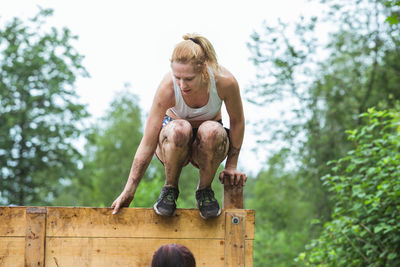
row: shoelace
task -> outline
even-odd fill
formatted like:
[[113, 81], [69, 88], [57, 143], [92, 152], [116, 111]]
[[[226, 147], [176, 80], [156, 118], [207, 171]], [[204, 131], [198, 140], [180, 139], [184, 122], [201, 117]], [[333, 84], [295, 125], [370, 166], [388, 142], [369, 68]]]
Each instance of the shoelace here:
[[203, 203], [209, 203], [215, 200], [214, 196], [214, 192], [213, 191], [209, 189], [205, 189], [205, 190], [198, 191], [199, 195], [199, 200]]
[[175, 189], [174, 188], [170, 188], [166, 187], [165, 190], [162, 195], [162, 199], [166, 198], [169, 201], [175, 201], [175, 200], [177, 197], [177, 193]]

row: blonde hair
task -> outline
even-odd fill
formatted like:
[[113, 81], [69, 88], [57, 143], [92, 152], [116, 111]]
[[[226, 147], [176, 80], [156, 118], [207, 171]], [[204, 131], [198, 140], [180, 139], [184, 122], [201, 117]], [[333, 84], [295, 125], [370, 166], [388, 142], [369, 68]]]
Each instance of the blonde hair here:
[[219, 73], [219, 67], [215, 51], [210, 41], [204, 37], [200, 35], [192, 33], [194, 34], [187, 34], [183, 36], [184, 41], [182, 41], [176, 45], [172, 55], [171, 62], [191, 63], [193, 65], [195, 72], [201, 72], [205, 63], [211, 68], [214, 73]]

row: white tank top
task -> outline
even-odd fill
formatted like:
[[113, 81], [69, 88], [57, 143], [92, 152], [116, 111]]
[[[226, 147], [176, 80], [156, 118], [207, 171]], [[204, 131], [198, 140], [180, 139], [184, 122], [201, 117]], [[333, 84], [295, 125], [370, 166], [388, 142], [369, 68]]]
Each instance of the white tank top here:
[[208, 103], [200, 108], [192, 108], [187, 105], [184, 100], [182, 96], [180, 88], [176, 82], [174, 77], [172, 77], [174, 87], [175, 99], [175, 106], [170, 109], [178, 118], [189, 120], [210, 120], [216, 117], [222, 105], [222, 101], [218, 95], [214, 77], [212, 70], [208, 67], [208, 71], [210, 78], [210, 86]]

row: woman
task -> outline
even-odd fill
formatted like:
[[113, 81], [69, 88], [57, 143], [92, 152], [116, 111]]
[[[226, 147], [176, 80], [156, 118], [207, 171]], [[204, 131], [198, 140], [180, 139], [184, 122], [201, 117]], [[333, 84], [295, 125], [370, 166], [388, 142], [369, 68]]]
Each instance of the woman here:
[[[138, 185], [148, 166], [154, 153], [164, 165], [165, 169], [166, 182], [154, 207], [155, 213], [165, 216], [172, 216], [176, 208], [176, 201], [179, 195], [178, 184], [179, 176], [183, 167], [190, 162], [199, 169], [200, 180], [196, 194], [197, 205], [200, 211], [200, 216], [205, 219], [218, 216], [221, 210], [212, 190], [211, 185], [219, 164], [227, 157], [225, 168], [218, 176], [223, 184], [224, 177], [228, 177], [231, 184], [245, 184], [247, 178], [245, 174], [237, 170], [237, 162], [244, 135], [244, 116], [238, 83], [234, 77], [229, 71], [218, 64], [213, 46], [206, 38], [196, 34], [183, 35], [184, 40], [175, 47], [171, 60], [171, 72], [165, 75], [155, 95], [145, 128], [145, 132], [134, 158], [127, 183], [123, 191], [112, 205], [114, 215], [122, 207], [128, 207], [133, 198]], [[230, 124], [230, 130], [226, 129], [222, 126], [221, 113], [222, 102], [224, 102], [229, 116]]]

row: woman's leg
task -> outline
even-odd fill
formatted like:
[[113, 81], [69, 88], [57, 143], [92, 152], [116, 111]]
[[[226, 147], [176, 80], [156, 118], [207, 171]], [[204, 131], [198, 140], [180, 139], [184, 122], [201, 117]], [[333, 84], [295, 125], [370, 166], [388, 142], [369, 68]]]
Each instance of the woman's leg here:
[[191, 160], [194, 165], [198, 166], [200, 173], [200, 178], [198, 188], [196, 192], [196, 201], [200, 212], [200, 216], [205, 219], [220, 216], [221, 210], [217, 200], [215, 199], [213, 190], [212, 190], [211, 185], [218, 167], [227, 155], [229, 147], [229, 141], [227, 133], [220, 123], [212, 121], [203, 122], [198, 129], [197, 135], [192, 147], [192, 151]]
[[178, 188], [179, 175], [180, 175], [182, 169], [187, 163], [189, 159], [190, 147], [192, 139], [192, 130], [191, 126], [189, 122], [184, 120], [173, 120], [163, 127], [160, 133], [158, 146], [156, 152], [158, 157], [164, 165], [165, 169], [166, 181], [166, 186], [171, 186]]
[[164, 164], [166, 180], [165, 184], [161, 190], [159, 198], [153, 207], [156, 213], [163, 216], [171, 216], [174, 214], [176, 207], [176, 203], [179, 193], [178, 186], [179, 176], [184, 165], [188, 162], [190, 150], [190, 146], [192, 141], [192, 128], [189, 122], [182, 120], [175, 120], [170, 122], [162, 128], [159, 137], [159, 142], [157, 147], [156, 154], [163, 164]]
[[203, 189], [207, 187], [210, 187], [218, 167], [225, 158], [228, 152], [229, 146], [229, 139], [226, 131], [220, 123], [213, 121], [207, 121], [202, 123], [198, 129], [197, 135], [195, 141], [193, 142], [191, 160], [195, 166], [199, 167], [200, 173], [200, 179], [198, 189]]

